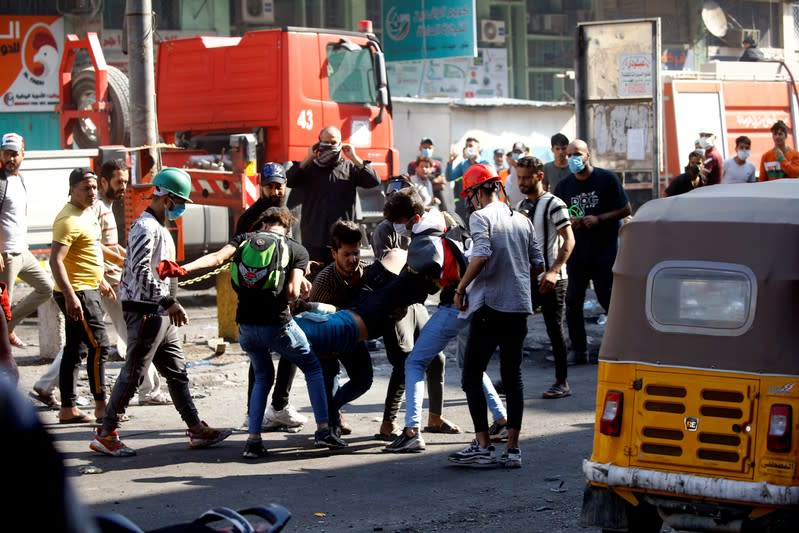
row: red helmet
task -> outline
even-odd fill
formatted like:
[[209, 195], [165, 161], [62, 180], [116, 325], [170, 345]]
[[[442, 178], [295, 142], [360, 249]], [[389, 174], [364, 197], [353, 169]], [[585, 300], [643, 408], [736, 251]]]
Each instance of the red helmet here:
[[463, 176], [463, 188], [460, 194], [462, 198], [467, 198], [470, 190], [492, 180], [498, 180], [499, 178], [494, 168], [491, 166], [483, 164], [472, 164], [466, 171]]

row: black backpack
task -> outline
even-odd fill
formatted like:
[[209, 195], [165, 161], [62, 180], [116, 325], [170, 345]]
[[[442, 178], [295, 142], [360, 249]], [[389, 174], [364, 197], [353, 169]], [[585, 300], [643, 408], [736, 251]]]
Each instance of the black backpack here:
[[231, 282], [236, 291], [269, 291], [277, 295], [283, 290], [291, 255], [287, 239], [284, 235], [271, 232], [258, 232], [240, 244], [230, 264]]

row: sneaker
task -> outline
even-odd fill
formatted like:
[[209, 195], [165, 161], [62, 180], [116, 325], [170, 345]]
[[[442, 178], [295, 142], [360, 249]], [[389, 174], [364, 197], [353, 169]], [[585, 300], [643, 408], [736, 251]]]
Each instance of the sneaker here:
[[14, 332], [10, 332], [8, 336], [10, 344], [15, 347], [20, 347], [18, 348], [27, 347], [27, 344], [18, 337]]
[[264, 417], [265, 421], [263, 425], [271, 427], [281, 426], [294, 427], [299, 427], [303, 425], [307, 422], [308, 418], [297, 411], [293, 406], [289, 404], [283, 409], [279, 411], [275, 411], [274, 407], [270, 404], [268, 407]]
[[567, 397], [571, 395], [571, 391], [569, 385], [567, 384], [554, 383], [551, 387], [542, 394], [542, 398], [547, 399], [555, 399]]
[[490, 445], [486, 448], [481, 448], [477, 440], [473, 440], [470, 446], [458, 452], [449, 455], [449, 461], [456, 464], [480, 468], [493, 467], [497, 465], [496, 452], [494, 445]]
[[228, 429], [217, 429], [209, 427], [206, 422], [202, 421], [203, 428], [200, 433], [195, 433], [190, 430], [186, 430], [186, 434], [189, 438], [189, 445], [191, 449], [205, 448], [221, 442], [227, 438], [232, 434], [232, 430]]
[[136, 455], [136, 451], [128, 447], [120, 440], [118, 431], [115, 430], [105, 436], [101, 436], [101, 429], [98, 428], [94, 438], [90, 445], [90, 449], [97, 452], [116, 457], [126, 457]]
[[167, 394], [162, 392], [155, 395], [150, 395], [143, 397], [139, 397], [139, 405], [171, 405], [172, 403], [171, 397]]
[[391, 443], [384, 447], [383, 451], [386, 452], [396, 453], [415, 452], [421, 452], [425, 450], [425, 443], [420, 433], [418, 433], [410, 437], [404, 430], [401, 435]]
[[522, 466], [521, 459], [521, 453], [519, 448], [507, 448], [502, 454], [499, 463], [507, 468], [519, 468]]
[[247, 439], [244, 450], [242, 456], [245, 458], [260, 458], [265, 457], [268, 453], [267, 449], [263, 446], [263, 442], [260, 440], [256, 441]]
[[349, 445], [344, 441], [333, 431], [328, 426], [328, 428], [317, 430], [314, 435], [314, 444], [316, 448], [326, 447], [330, 449], [339, 449], [347, 447]]
[[504, 424], [502, 425], [493, 422], [489, 428], [489, 437], [492, 442], [503, 442], [507, 441], [508, 437], [508, 432], [507, 425]]

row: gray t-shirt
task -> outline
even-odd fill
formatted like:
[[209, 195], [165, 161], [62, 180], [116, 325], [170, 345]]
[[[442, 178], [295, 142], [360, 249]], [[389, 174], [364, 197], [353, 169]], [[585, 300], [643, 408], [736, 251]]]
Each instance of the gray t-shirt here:
[[553, 192], [560, 181], [571, 173], [568, 166], [563, 168], [555, 166], [553, 161], [544, 164], [544, 185], [546, 190]]
[[531, 265], [543, 266], [543, 259], [541, 247], [537, 241], [534, 227], [530, 219], [517, 212], [511, 213], [509, 206], [503, 202], [495, 201], [470, 215], [469, 226], [473, 241], [471, 257], [489, 257], [484, 268], [468, 287], [468, 308], [459, 315], [464, 318], [486, 305], [497, 311], [511, 313], [532, 313], [531, 296]]

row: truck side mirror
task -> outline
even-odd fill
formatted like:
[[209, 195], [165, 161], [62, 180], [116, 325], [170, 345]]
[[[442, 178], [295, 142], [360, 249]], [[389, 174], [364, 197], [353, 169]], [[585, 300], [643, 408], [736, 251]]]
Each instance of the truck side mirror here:
[[[374, 64], [376, 80], [376, 86], [381, 90], [388, 86], [388, 80], [386, 70], [384, 54], [378, 51], [374, 55]], [[385, 102], [387, 103], [388, 99], [386, 98]]]

